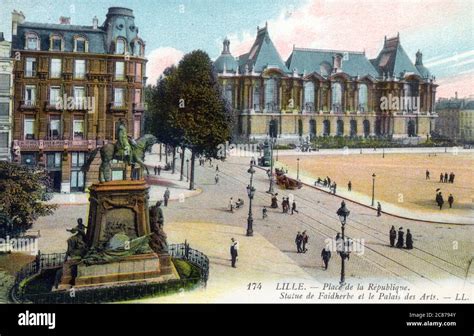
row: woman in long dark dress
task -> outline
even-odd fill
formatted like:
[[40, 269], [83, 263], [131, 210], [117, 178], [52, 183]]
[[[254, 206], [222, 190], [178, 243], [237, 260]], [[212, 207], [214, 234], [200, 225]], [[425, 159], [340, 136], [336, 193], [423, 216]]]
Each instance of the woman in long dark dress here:
[[404, 234], [403, 229], [404, 228], [400, 227], [398, 233], [398, 238], [396, 246], [398, 248], [403, 248], [404, 244]]
[[409, 229], [407, 229], [406, 240], [406, 248], [409, 249], [413, 249], [413, 244], [412, 235]]

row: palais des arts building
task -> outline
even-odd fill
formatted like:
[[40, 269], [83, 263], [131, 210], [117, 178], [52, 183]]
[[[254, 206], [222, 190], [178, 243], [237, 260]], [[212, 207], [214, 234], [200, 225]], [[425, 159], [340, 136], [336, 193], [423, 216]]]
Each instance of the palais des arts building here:
[[[434, 128], [436, 86], [435, 79], [423, 65], [421, 52], [417, 52], [414, 65], [400, 44], [400, 37], [385, 38], [384, 45], [377, 58], [369, 60], [363, 52], [294, 48], [286, 63], [282, 60], [271, 39], [266, 26], [257, 30], [257, 37], [249, 52], [234, 58], [230, 52], [230, 40], [224, 39], [222, 53], [214, 63], [223, 92], [233, 109], [235, 123], [234, 138], [244, 140], [260, 140], [270, 136], [278, 138], [279, 142], [297, 142], [317, 136], [382, 136], [416, 143], [427, 138]], [[390, 98], [416, 97], [416, 104], [392, 105], [382, 108], [380, 103], [383, 96]]]
[[[59, 24], [27, 22], [22, 12], [13, 11], [12, 16], [12, 54], [14, 61], [13, 160], [26, 165], [45, 167], [49, 173], [56, 191], [67, 192], [82, 191], [99, 177], [96, 161], [87, 176], [81, 169], [90, 151], [110, 141], [115, 141], [117, 123], [124, 118], [130, 135], [136, 138], [140, 137], [144, 110], [143, 91], [145, 81], [145, 44], [138, 34], [138, 29], [135, 25], [133, 11], [127, 8], [113, 7], [108, 9], [105, 21], [101, 26], [95, 16], [91, 26], [72, 25], [69, 18], [61, 17]], [[68, 97], [72, 97], [72, 104], [66, 104]], [[63, 105], [57, 104], [62, 99]]]

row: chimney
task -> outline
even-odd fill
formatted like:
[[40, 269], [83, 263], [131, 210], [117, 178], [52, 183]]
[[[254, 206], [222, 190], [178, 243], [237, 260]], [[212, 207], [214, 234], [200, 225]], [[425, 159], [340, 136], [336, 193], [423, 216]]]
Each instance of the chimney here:
[[18, 24], [22, 24], [25, 20], [25, 18], [24, 14], [20, 11], [13, 10], [12, 15], [12, 34], [13, 36], [17, 35], [17, 32]]
[[60, 24], [65, 25], [70, 25], [71, 19], [72, 18], [68, 17], [61, 16], [59, 19]]
[[342, 67], [342, 60], [343, 56], [340, 54], [335, 54], [333, 57], [333, 72], [336, 73], [341, 71]]
[[92, 23], [93, 23], [92, 26], [93, 24], [93, 29], [98, 29], [98, 20], [97, 16], [94, 16]]

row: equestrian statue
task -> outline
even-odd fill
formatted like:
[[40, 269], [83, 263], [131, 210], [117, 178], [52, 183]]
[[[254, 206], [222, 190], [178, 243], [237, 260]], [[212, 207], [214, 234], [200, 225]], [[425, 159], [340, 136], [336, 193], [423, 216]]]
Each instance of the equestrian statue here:
[[[144, 162], [146, 152], [150, 151], [152, 146], [158, 141], [154, 135], [146, 134], [135, 140], [127, 134], [127, 130], [125, 125], [125, 121], [121, 118], [117, 131], [118, 139], [115, 144], [109, 143], [99, 148], [94, 149], [90, 154], [87, 161], [83, 167], [83, 172], [88, 170], [98, 151], [100, 150], [101, 162], [99, 170], [99, 181], [102, 182], [112, 181], [111, 166], [111, 161], [114, 160], [120, 161], [129, 166], [135, 167], [137, 165], [149, 175], [148, 169]], [[125, 168], [124, 179], [126, 179], [126, 170]]]

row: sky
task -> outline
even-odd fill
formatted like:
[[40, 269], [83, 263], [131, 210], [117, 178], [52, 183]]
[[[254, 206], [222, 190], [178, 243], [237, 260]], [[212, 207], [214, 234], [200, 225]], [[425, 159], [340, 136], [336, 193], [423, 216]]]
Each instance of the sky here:
[[436, 82], [439, 86], [437, 96], [449, 98], [457, 91], [459, 97], [474, 95], [474, 0], [269, 0], [125, 0], [0, 0], [0, 29], [9, 40], [11, 33], [11, 13], [13, 9], [24, 11], [26, 21], [58, 23], [60, 16], [70, 16], [72, 24], [91, 25], [95, 14], [103, 23], [108, 6], [126, 7], [133, 9], [139, 34], [146, 41], [146, 55], [149, 60], [147, 74], [150, 83], [154, 83], [166, 67], [177, 62], [186, 53], [196, 49], [205, 50], [213, 60], [218, 57], [222, 49], [222, 40], [227, 36], [231, 42], [231, 53], [235, 56], [248, 52], [255, 39], [258, 26], [263, 27], [267, 21], [270, 36], [285, 61], [294, 46], [308, 48], [365, 51], [369, 58], [375, 58], [383, 45], [384, 37], [393, 37], [399, 33], [402, 46], [414, 62], [416, 50], [423, 52], [423, 62], [436, 77]]

